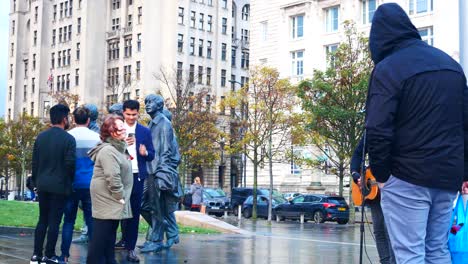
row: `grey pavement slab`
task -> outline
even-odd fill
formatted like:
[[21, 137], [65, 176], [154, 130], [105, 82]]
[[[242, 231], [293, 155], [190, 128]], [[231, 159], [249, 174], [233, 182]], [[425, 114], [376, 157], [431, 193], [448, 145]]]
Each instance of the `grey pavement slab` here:
[[[300, 224], [296, 221], [274, 222], [270, 227], [265, 220], [254, 221], [246, 220], [239, 222], [234, 218], [223, 219], [245, 230], [250, 231], [252, 235], [234, 234], [205, 235], [185, 234], [180, 236], [182, 242], [170, 249], [159, 253], [143, 254], [138, 253], [142, 263], [359, 263], [359, 225], [338, 225], [334, 223], [315, 224], [311, 223]], [[32, 234], [7, 233], [0, 230], [0, 263], [26, 263], [32, 252], [33, 244], [33, 238]], [[72, 244], [70, 263], [85, 263], [87, 251], [86, 245], [78, 245]], [[366, 226], [366, 250], [372, 263], [378, 263], [377, 252], [370, 230], [371, 226]], [[125, 251], [116, 251], [118, 263], [125, 263]], [[144, 242], [144, 236], [139, 236], [139, 243]], [[57, 254], [59, 254], [60, 240], [57, 244]], [[364, 263], [370, 263], [366, 256]]]

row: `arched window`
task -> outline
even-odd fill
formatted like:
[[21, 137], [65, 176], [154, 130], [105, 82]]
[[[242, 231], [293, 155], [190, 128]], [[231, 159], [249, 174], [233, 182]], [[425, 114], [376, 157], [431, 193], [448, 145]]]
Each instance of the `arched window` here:
[[243, 6], [242, 11], [242, 19], [246, 21], [248, 21], [249, 20], [250, 6], [251, 5], [247, 4]]
[[235, 2], [233, 0], [232, 3], [232, 18], [235, 18], [237, 13], [237, 6]]

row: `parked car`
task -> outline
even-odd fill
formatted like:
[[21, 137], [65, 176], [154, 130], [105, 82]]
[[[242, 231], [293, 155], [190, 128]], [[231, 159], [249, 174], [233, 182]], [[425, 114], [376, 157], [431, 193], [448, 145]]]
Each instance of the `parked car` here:
[[[231, 207], [233, 211], [233, 212], [236, 216], [238, 213], [238, 206], [243, 204], [246, 199], [251, 195], [253, 195], [253, 188], [249, 187], [243, 188], [245, 187], [237, 187], [239, 188], [234, 188], [232, 189], [231, 198]], [[269, 196], [269, 190], [267, 189], [257, 189], [257, 194], [260, 195]], [[283, 195], [279, 192], [277, 190], [273, 190], [273, 196], [283, 198]]]
[[301, 195], [303, 194], [295, 192], [291, 192], [289, 193], [284, 193], [283, 196], [286, 200], [290, 201], [296, 197]]
[[[230, 209], [229, 202], [229, 198], [227, 198], [225, 192], [220, 189], [208, 188], [204, 188], [203, 193], [203, 203], [206, 207], [206, 214], [213, 214], [217, 216], [222, 216], [224, 213], [224, 211], [229, 211]], [[192, 201], [192, 196], [188, 190], [184, 196], [183, 203], [186, 208], [190, 208]]]
[[307, 194], [307, 195], [298, 196], [288, 203], [278, 205], [275, 209], [275, 213], [281, 220], [290, 219], [299, 219], [302, 213], [304, 216], [304, 221], [311, 220], [317, 223], [322, 223], [326, 221], [335, 221], [339, 224], [346, 224], [349, 220], [349, 207], [344, 198], [339, 196], [317, 195], [311, 195]]
[[[257, 216], [267, 218], [268, 216], [268, 212], [269, 196], [263, 195], [258, 195], [257, 198]], [[249, 196], [244, 202], [242, 206], [242, 214], [245, 218], [249, 218], [252, 216], [253, 204], [253, 196]], [[287, 203], [287, 201], [281, 196], [273, 196], [272, 201], [272, 217], [275, 217], [274, 213], [277, 206], [281, 204]]]

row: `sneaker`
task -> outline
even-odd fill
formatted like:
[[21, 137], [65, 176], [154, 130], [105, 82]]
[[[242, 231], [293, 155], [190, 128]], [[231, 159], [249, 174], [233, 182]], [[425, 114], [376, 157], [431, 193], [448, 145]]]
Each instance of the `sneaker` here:
[[117, 249], [125, 249], [125, 242], [122, 240], [120, 240], [120, 241], [116, 243], [114, 248]]
[[82, 244], [87, 243], [88, 243], [88, 236], [86, 235], [79, 235], [81, 236], [77, 238], [73, 240], [72, 239], [72, 243]]
[[50, 264], [66, 264], [66, 262], [61, 261], [59, 257], [57, 256], [52, 256], [54, 257], [46, 258], [46, 262], [43, 263]]
[[30, 264], [40, 264], [41, 262], [42, 257], [38, 256], [34, 254], [31, 258], [30, 260]]
[[68, 257], [62, 256], [59, 257], [59, 261], [60, 261], [65, 264], [69, 263], [68, 262]]

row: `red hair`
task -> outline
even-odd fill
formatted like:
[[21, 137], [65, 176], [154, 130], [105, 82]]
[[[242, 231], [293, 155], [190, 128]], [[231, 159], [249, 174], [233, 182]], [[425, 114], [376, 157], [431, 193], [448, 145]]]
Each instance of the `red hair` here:
[[124, 121], [122, 117], [114, 114], [110, 114], [105, 117], [105, 118], [100, 130], [100, 137], [102, 141], [104, 141], [108, 138], [112, 136], [110, 135], [118, 130], [117, 129], [115, 122], [118, 120]]

